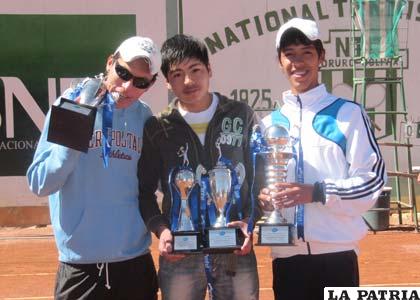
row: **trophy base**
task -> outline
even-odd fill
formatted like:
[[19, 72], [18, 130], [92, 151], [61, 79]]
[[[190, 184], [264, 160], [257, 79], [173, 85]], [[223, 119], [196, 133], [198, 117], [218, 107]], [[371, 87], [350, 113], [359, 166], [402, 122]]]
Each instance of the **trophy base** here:
[[262, 224], [257, 224], [258, 228], [258, 239], [257, 246], [295, 246], [294, 240], [295, 226], [292, 224], [276, 223], [278, 224], [260, 223]]
[[201, 242], [200, 233], [197, 231], [180, 231], [178, 232], [172, 232], [173, 240], [173, 253], [184, 254], [192, 254], [196, 253], [201, 252], [201, 245], [200, 240]]
[[54, 143], [86, 153], [89, 147], [89, 143], [92, 137], [97, 108], [89, 106], [84, 104], [80, 104], [62, 97], [59, 104], [51, 106], [51, 113], [47, 139], [50, 142]]
[[239, 228], [231, 227], [222, 227], [220, 228], [210, 228], [205, 230], [206, 236], [205, 247], [203, 250], [204, 253], [231, 253], [236, 250], [240, 249], [243, 243], [244, 239], [243, 233]]

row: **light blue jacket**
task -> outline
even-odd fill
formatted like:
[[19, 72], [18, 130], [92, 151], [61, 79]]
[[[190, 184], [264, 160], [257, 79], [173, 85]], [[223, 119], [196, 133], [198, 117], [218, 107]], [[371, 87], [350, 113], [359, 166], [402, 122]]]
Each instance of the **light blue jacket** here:
[[152, 114], [150, 109], [144, 102], [138, 101], [127, 108], [114, 110], [113, 116], [112, 145], [108, 168], [104, 167], [102, 156], [102, 108], [98, 109], [93, 136], [87, 154], [69, 148], [48, 142], [47, 137], [50, 115], [49, 111], [32, 164], [27, 172], [30, 189], [39, 196], [49, 195], [50, 214], [59, 253], [59, 260], [63, 262], [76, 263], [91, 263], [123, 261], [149, 252], [151, 237], [139, 212], [138, 195], [137, 163], [140, 156], [144, 123]]

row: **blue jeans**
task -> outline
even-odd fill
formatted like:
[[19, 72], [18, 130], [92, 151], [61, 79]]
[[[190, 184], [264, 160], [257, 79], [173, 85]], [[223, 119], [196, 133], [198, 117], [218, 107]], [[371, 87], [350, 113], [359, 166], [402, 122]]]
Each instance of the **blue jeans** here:
[[[214, 282], [213, 300], [255, 300], [259, 299], [259, 283], [255, 253], [252, 251], [249, 255], [243, 256], [238, 256], [231, 254], [220, 254], [210, 255], [211, 261], [211, 271]], [[205, 299], [207, 284], [207, 279], [204, 267], [204, 254], [194, 254], [176, 262], [168, 262], [162, 257], [159, 258], [159, 282], [162, 294], [162, 300], [196, 300]]]

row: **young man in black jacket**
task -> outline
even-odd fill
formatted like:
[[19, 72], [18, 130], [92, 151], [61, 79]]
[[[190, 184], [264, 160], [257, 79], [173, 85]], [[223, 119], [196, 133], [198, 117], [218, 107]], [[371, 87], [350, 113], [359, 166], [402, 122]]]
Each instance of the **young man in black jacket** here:
[[[212, 72], [209, 62], [207, 50], [203, 42], [191, 36], [177, 35], [165, 41], [162, 47], [162, 72], [167, 80], [168, 87], [177, 97], [159, 116], [150, 119], [145, 127], [142, 154], [139, 163], [140, 195], [140, 209], [147, 226], [159, 239], [160, 264], [159, 279], [163, 299], [195, 299], [204, 299], [207, 284], [215, 299], [258, 299], [259, 288], [255, 254], [252, 249], [252, 226], [248, 226], [248, 221], [259, 217], [250, 198], [250, 188], [253, 177], [253, 170], [250, 158], [249, 140], [256, 117], [251, 108], [243, 103], [231, 100], [217, 93], [209, 93], [209, 82]], [[173, 237], [171, 231], [172, 200], [169, 181], [171, 170], [186, 163], [194, 172], [200, 165], [209, 171], [216, 166], [220, 154], [234, 165], [242, 164], [245, 168], [245, 178], [240, 188], [241, 209], [232, 209], [230, 216], [232, 221], [229, 226], [240, 227], [245, 237], [242, 247], [233, 254], [191, 255], [172, 254]], [[158, 205], [155, 193], [160, 182], [163, 194], [162, 209]]]

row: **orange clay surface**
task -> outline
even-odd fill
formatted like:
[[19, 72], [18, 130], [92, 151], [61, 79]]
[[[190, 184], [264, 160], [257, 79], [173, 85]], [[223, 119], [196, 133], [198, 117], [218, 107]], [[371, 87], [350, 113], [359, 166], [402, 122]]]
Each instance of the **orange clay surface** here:
[[[52, 294], [57, 264], [57, 254], [50, 226], [45, 227], [11, 228], [0, 228], [0, 299], [18, 300], [53, 299]], [[380, 231], [375, 234], [371, 231], [361, 243], [361, 252], [359, 259], [361, 286], [403, 286], [420, 287], [420, 234], [416, 233], [410, 228], [393, 228], [386, 231]], [[260, 280], [260, 300], [266, 300], [273, 299], [272, 289], [271, 262], [269, 255], [269, 247], [255, 247], [258, 260], [258, 268]], [[152, 249], [153, 256], [157, 263], [157, 242], [154, 238]]]

